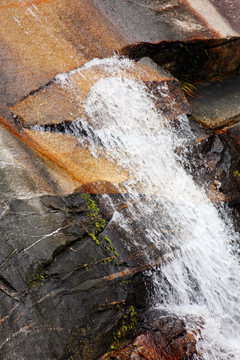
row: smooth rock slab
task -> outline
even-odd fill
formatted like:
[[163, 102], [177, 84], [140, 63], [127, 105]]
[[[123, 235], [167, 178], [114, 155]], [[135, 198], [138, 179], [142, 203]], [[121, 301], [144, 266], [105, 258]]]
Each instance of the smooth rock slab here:
[[[44, 88], [10, 108], [19, 118], [21, 123], [25, 128], [36, 124], [43, 125], [58, 124], [62, 122], [71, 122], [78, 118], [86, 118], [85, 111], [85, 107], [86, 99], [93, 85], [100, 80], [105, 78], [118, 77], [135, 80], [137, 82], [144, 82], [150, 89], [159, 88], [158, 96], [155, 103], [165, 107], [167, 115], [172, 119], [188, 110], [188, 105], [177, 80], [166, 74], [159, 74], [157, 70], [151, 67], [151, 63], [137, 64], [127, 59], [123, 60], [114, 57], [100, 61], [95, 60], [76, 70], [69, 73], [60, 74], [50, 85]], [[169, 88], [175, 88], [175, 92], [168, 93], [168, 99], [165, 94], [161, 95], [161, 88], [169, 84]], [[172, 110], [171, 101], [176, 103]], [[97, 122], [93, 125], [98, 127]]]
[[240, 33], [240, 25], [239, 21], [240, 15], [240, 4], [238, 0], [210, 0], [221, 14], [230, 24], [234, 30]]
[[[93, 128], [107, 127], [111, 117], [104, 119], [105, 122], [95, 121], [88, 116], [85, 107], [90, 93], [94, 85], [103, 79], [112, 78], [130, 79], [145, 86], [146, 90], [153, 95], [156, 106], [166, 119], [173, 120], [189, 111], [189, 107], [178, 81], [166, 74], [158, 73], [157, 69], [153, 68], [150, 60], [142, 64], [136, 64], [131, 60], [114, 57], [106, 60], [95, 60], [76, 70], [69, 73], [60, 74], [51, 84], [25, 99], [11, 108], [21, 126], [31, 129], [23, 129], [20, 136], [25, 141], [43, 157], [47, 158], [51, 163], [64, 172], [76, 182], [76, 188], [93, 193], [109, 193], [118, 192], [115, 185], [120, 184], [124, 190], [124, 182], [128, 177], [128, 173], [115, 164], [108, 160], [108, 156], [104, 154], [105, 150], [103, 149], [99, 158], [93, 156], [90, 150], [84, 148], [75, 136], [67, 135], [68, 127], [75, 121], [84, 120]], [[51, 132], [44, 133], [44, 129], [51, 127]], [[33, 128], [34, 124], [42, 127]], [[72, 135], [79, 135], [72, 131]], [[62, 134], [56, 131], [66, 132]], [[80, 139], [83, 134], [79, 133]]]
[[240, 121], [240, 75], [236, 74], [226, 78], [220, 79], [216, 81], [204, 83], [196, 86], [195, 97], [189, 97], [189, 102], [192, 109], [192, 113], [191, 118], [202, 124], [205, 127], [212, 129], [217, 129], [234, 124]]
[[[100, 158], [95, 158], [88, 149], [84, 149], [74, 136], [58, 133], [46, 133], [38, 131], [25, 130], [32, 143], [32, 146], [41, 152], [42, 156], [46, 156], [50, 161], [54, 163], [75, 180], [78, 184], [78, 188], [85, 189], [86, 191], [91, 188], [93, 193], [98, 191], [107, 193], [112, 192], [115, 187], [110, 184], [117, 184], [122, 182], [127, 179], [128, 175], [127, 171], [108, 161], [102, 157]], [[95, 191], [94, 188], [94, 183], [95, 185]]]
[[138, 43], [158, 43], [164, 40], [182, 40], [199, 37], [204, 38], [217, 36], [216, 31], [203, 19], [201, 15], [192, 9], [187, 1], [167, 0], [162, 1], [148, 0], [133, 0], [129, 1], [125, 0], [120, 1], [116, 0], [105, 0], [104, 2], [100, 0], [93, 1], [101, 12], [124, 37], [127, 44]]
[[105, 57], [111, 55], [115, 49], [117, 44], [124, 44], [119, 36], [108, 26], [108, 22], [100, 16], [99, 11], [92, 5], [91, 1], [83, 0], [79, 1], [73, 0], [24, 1], [20, 0], [6, 0], [0, 7], [0, 43], [1, 65], [0, 90], [0, 102], [8, 105], [13, 104], [52, 80], [56, 74], [66, 71], [70, 71], [95, 57]]

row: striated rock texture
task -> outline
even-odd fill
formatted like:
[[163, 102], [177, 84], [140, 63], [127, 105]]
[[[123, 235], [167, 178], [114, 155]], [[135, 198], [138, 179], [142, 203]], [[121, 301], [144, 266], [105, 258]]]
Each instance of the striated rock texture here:
[[[157, 69], [152, 69], [149, 64], [139, 63], [135, 64], [128, 61], [120, 63], [116, 57], [109, 60], [92, 62], [86, 66], [68, 74], [62, 74], [50, 84], [22, 101], [11, 107], [11, 109], [24, 127], [30, 127], [37, 124], [44, 126], [54, 124], [58, 125], [64, 122], [68, 124], [79, 118], [83, 118], [90, 121], [85, 112], [85, 103], [91, 88], [95, 84], [101, 79], [120, 76], [127, 79], [136, 79], [143, 82], [150, 89], [156, 90], [156, 103], [163, 108], [165, 115], [172, 120], [179, 114], [189, 111], [187, 103], [182, 93], [178, 81], [168, 74], [160, 74]], [[174, 89], [168, 99], [161, 95], [161, 88], [167, 85], [170, 89]], [[173, 109], [170, 105], [171, 101], [175, 101], [176, 105]], [[98, 124], [94, 124], [97, 128]]]
[[[224, 11], [230, 2], [204, 1], [204, 8], [195, 1], [164, 0], [160, 2], [143, 0], [36, 0], [30, 1], [6, 0], [0, 3], [0, 147], [0, 234], [0, 360], [80, 360], [96, 360], [109, 350], [114, 350], [127, 340], [133, 338], [133, 343], [112, 354], [112, 359], [191, 359], [195, 351], [195, 342], [179, 319], [166, 317], [149, 323], [145, 317], [153, 285], [148, 270], [158, 271], [160, 265], [170, 257], [163, 250], [156, 249], [144, 233], [140, 217], [132, 220], [130, 210], [135, 205], [123, 199], [119, 192], [128, 176], [127, 171], [103, 157], [97, 161], [88, 150], [82, 148], [69, 129], [79, 117], [90, 122], [85, 111], [85, 102], [92, 87], [103, 77], [120, 76], [143, 82], [155, 97], [156, 105], [169, 120], [175, 120], [178, 115], [189, 113], [189, 106], [177, 80], [157, 68], [151, 60], [146, 59], [120, 72], [100, 65], [94, 58], [112, 57], [117, 52], [138, 60], [147, 55], [176, 75], [184, 76], [189, 72], [192, 78], [202, 69], [202, 77], [213, 71], [236, 72], [239, 67], [239, 30], [235, 17], [240, 8], [236, 1], [230, 0], [234, 13]], [[224, 153], [231, 157], [231, 146], [225, 153], [220, 143], [231, 138], [239, 146], [239, 125], [233, 125], [199, 143], [208, 156], [211, 177]], [[126, 231], [114, 216], [115, 209], [132, 222], [132, 231]], [[238, 162], [227, 169], [232, 174], [239, 190], [239, 173]], [[167, 85], [170, 92], [167, 97], [160, 94]], [[200, 58], [194, 65], [196, 49]], [[231, 202], [238, 206], [236, 195]], [[211, 9], [206, 15], [203, 8]], [[93, 59], [92, 67], [87, 63]], [[187, 56], [189, 60], [183, 68]], [[226, 183], [226, 193], [230, 186]]]
[[[131, 331], [137, 327], [138, 310], [128, 296], [133, 277], [137, 278], [142, 271], [156, 264], [148, 264], [145, 253], [134, 254], [134, 245], [123, 233], [120, 242], [116, 234], [113, 238], [110, 224], [111, 214], [101, 214], [95, 198], [77, 193], [65, 197], [45, 196], [8, 200], [8, 207], [2, 209], [1, 228], [2, 235], [0, 293], [1, 317], [0, 337], [1, 359], [95, 359], [111, 346], [113, 329], [118, 328], [118, 323], [123, 316], [128, 317], [129, 312], [135, 316]], [[134, 296], [139, 297], [138, 292], [145, 293], [144, 284], [134, 289]], [[126, 241], [128, 241], [128, 251], [123, 249]]]
[[126, 360], [130, 359], [135, 360], [179, 360], [192, 359], [196, 352], [195, 343], [195, 339], [193, 335], [187, 332], [182, 321], [172, 317], [165, 317], [151, 323], [145, 324], [140, 334], [135, 337], [131, 344], [127, 345], [120, 350], [105, 355], [99, 360]]

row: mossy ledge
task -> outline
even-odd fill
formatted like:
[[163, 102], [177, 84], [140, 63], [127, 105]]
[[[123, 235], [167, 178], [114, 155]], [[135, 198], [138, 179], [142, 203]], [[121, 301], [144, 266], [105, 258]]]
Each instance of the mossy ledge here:
[[97, 235], [103, 231], [106, 225], [106, 221], [102, 216], [98, 207], [94, 200], [93, 200], [89, 194], [81, 194], [82, 198], [86, 201], [86, 205], [88, 210], [87, 215], [88, 216], [90, 221], [89, 224], [89, 228], [87, 228], [87, 233], [98, 246], [102, 245], [108, 253], [109, 260], [114, 259], [117, 265], [121, 264], [116, 260], [119, 256], [119, 254], [117, 251], [116, 247], [114, 247], [111, 241], [107, 235], [104, 235], [104, 240], [101, 240]]
[[139, 318], [136, 310], [134, 306], [130, 305], [126, 310], [125, 314], [122, 318], [119, 325], [118, 329], [113, 333], [113, 341], [109, 349], [109, 352], [118, 350], [120, 347], [124, 342], [125, 341], [131, 337], [134, 331], [137, 327]]
[[[67, 224], [63, 223], [66, 235], [72, 235], [72, 231], [76, 232], [76, 228], [73, 227], [76, 225], [80, 228], [73, 238], [64, 244], [59, 245], [54, 251], [51, 258], [34, 262], [30, 267], [26, 277], [28, 290], [36, 286], [43, 285], [47, 281], [51, 280], [51, 276], [48, 275], [47, 268], [60, 254], [73, 246], [77, 242], [79, 242], [85, 239], [89, 236], [96, 245], [101, 247], [105, 251], [106, 255], [100, 261], [93, 261], [80, 267], [86, 270], [91, 266], [99, 262], [106, 264], [113, 262], [117, 266], [121, 264], [118, 259], [119, 257], [116, 247], [114, 247], [108, 235], [103, 233], [107, 223], [101, 214], [99, 208], [93, 198], [88, 194], [82, 194], [78, 192], [59, 198], [49, 196], [43, 198], [44, 205], [56, 211], [57, 210], [63, 211], [67, 216], [66, 220]], [[78, 213], [82, 213], [82, 219], [78, 221], [75, 215]]]

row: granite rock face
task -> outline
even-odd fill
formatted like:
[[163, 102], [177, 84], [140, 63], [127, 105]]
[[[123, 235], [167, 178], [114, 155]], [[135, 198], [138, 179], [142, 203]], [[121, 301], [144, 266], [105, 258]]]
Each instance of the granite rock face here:
[[[157, 265], [157, 259], [152, 264], [147, 260], [146, 252], [136, 254], [136, 249], [127, 234], [121, 234], [121, 241], [115, 231], [110, 229], [115, 226], [111, 221], [111, 214], [102, 214], [98, 206], [101, 201], [88, 195], [77, 193], [63, 197], [43, 195], [45, 196], [9, 200], [8, 207], [3, 210], [1, 220], [1, 232], [2, 236], [0, 292], [1, 298], [1, 359], [94, 359], [98, 357], [111, 346], [113, 330], [118, 328], [122, 317], [134, 313], [135, 320], [131, 330], [136, 330], [139, 305], [129, 298], [132, 280], [137, 278], [145, 270]], [[141, 294], [147, 291], [143, 285], [134, 289], [134, 296], [138, 297], [138, 290]], [[128, 250], [123, 248], [128, 241]], [[155, 256], [151, 256], [153, 262]], [[154, 251], [150, 248], [149, 253]]]
[[[94, 360], [128, 339], [133, 339], [133, 344], [112, 355], [115, 359], [145, 359], [152, 358], [175, 359], [192, 358], [195, 351], [195, 342], [180, 320], [173, 318], [159, 319], [150, 323], [145, 315], [150, 303], [152, 284], [148, 270], [159, 271], [159, 266], [168, 259], [163, 249], [156, 249], [142, 231], [141, 217], [132, 220], [130, 210], [134, 205], [119, 193], [129, 173], [103, 156], [97, 160], [90, 152], [82, 147], [70, 129], [79, 117], [90, 121], [85, 112], [85, 102], [92, 87], [103, 78], [120, 75], [135, 81], [141, 81], [155, 97], [157, 106], [171, 122], [178, 116], [191, 111], [178, 81], [170, 74], [161, 69], [148, 57], [120, 72], [112, 67], [109, 72], [95, 58], [116, 57], [115, 52], [138, 60], [147, 56], [179, 76], [176, 59], [181, 55], [182, 65], [189, 49], [200, 49], [200, 60], [192, 73], [198, 72], [199, 66], [205, 63], [205, 74], [218, 70], [219, 64], [228, 72], [239, 71], [239, 37], [236, 16], [239, 6], [236, 1], [204, 1], [204, 7], [199, 6], [199, 1], [187, 1], [167, 0], [159, 2], [146, 0], [123, 1], [77, 0], [36, 0], [32, 1], [6, 0], [0, 7], [0, 44], [1, 66], [0, 89], [0, 231], [1, 235], [0, 254], [0, 360], [53, 359]], [[213, 158], [211, 172], [212, 176], [218, 160], [225, 153], [220, 143], [231, 139], [239, 146], [238, 126], [234, 125], [213, 134], [210, 140], [202, 141], [203, 151]], [[132, 232], [126, 231], [114, 216], [116, 209], [125, 218], [131, 220]], [[168, 97], [160, 95], [166, 85], [170, 91]], [[232, 175], [239, 186], [238, 172]]]
[[113, 352], [102, 357], [101, 360], [126, 360], [130, 359], [135, 360], [143, 360], [147, 359], [152, 360], [177, 360], [192, 359], [196, 352], [194, 336], [185, 330], [184, 323], [176, 318], [164, 317], [161, 319], [144, 325], [144, 327], [140, 333], [134, 339], [131, 344], [127, 345], [117, 352]]

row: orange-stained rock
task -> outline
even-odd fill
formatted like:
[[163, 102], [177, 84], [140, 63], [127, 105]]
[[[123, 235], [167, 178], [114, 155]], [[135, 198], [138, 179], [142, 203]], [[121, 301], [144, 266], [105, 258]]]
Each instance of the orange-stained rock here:
[[[127, 172], [113, 164], [103, 158], [95, 158], [88, 149], [83, 149], [78, 141], [75, 137], [69, 135], [57, 133], [45, 133], [37, 131], [25, 130], [33, 148], [37, 150], [40, 154], [48, 159], [58, 167], [62, 169], [76, 181], [79, 183], [79, 187], [83, 186], [87, 187], [92, 184], [96, 184], [96, 188], [98, 188], [98, 183], [102, 183], [102, 188], [108, 193], [108, 183], [120, 183], [127, 179]], [[113, 189], [110, 185], [111, 190]]]
[[94, 57], [103, 57], [111, 55], [116, 48], [116, 44], [123, 44], [120, 36], [116, 35], [107, 20], [103, 18], [91, 2], [87, 0], [50, 0], [38, 1], [6, 0], [0, 7], [0, 44], [1, 66], [0, 89], [0, 102], [10, 104], [14, 103], [33, 91], [49, 82], [58, 73], [71, 70], [83, 64]]
[[[71, 193], [78, 189], [80, 185], [79, 181], [75, 180], [74, 178], [55, 162], [51, 161], [46, 154], [46, 150], [38, 144], [38, 146], [34, 143], [33, 139], [25, 132], [14, 126], [5, 119], [0, 116], [0, 136], [4, 139], [3, 154], [9, 146], [11, 154], [14, 159], [17, 175], [17, 169], [21, 169], [28, 174], [25, 178], [29, 177], [33, 179], [37, 192], [42, 193], [55, 194], [62, 195]], [[21, 185], [21, 186], [16, 187], [16, 191], [23, 190], [25, 186]], [[20, 182], [20, 175], [17, 176]], [[28, 181], [24, 180], [27, 184]]]
[[[207, 7], [199, 7], [196, 0], [183, 1], [169, 0], [159, 4], [154, 0], [139, 0], [135, 1], [121, 0], [36, 0], [32, 1], [14, 0], [6, 0], [0, 6], [0, 45], [1, 65], [0, 88], [0, 103], [11, 105], [48, 83], [59, 73], [72, 70], [96, 57], [104, 58], [109, 56], [125, 47], [134, 43], [158, 44], [162, 41], [174, 40], [199, 39], [218, 37], [234, 36], [238, 35], [227, 22], [223, 15], [219, 14], [209, 0], [205, 0], [206, 5], [212, 7], [206, 12], [202, 11]], [[213, 24], [212, 19], [217, 19]]]
[[30, 173], [39, 184], [40, 188], [45, 190], [49, 193], [56, 193], [59, 195], [68, 194], [78, 190], [91, 193], [115, 193], [119, 192], [119, 188], [125, 188], [121, 185], [128, 177], [128, 172], [102, 157], [95, 158], [89, 150], [82, 148], [76, 137], [65, 134], [57, 133], [48, 133], [24, 129], [20, 130], [0, 116], [0, 131], [2, 127], [9, 132], [9, 136], [15, 136], [14, 145], [11, 145], [12, 150], [16, 149], [16, 163], [21, 167], [26, 168], [26, 170], [31, 169]]
[[[135, 64], [129, 61], [125, 68], [116, 58], [116, 61], [112, 60], [107, 61], [99, 62], [79, 69], [68, 74], [63, 74], [48, 86], [15, 105], [11, 109], [16, 115], [21, 118], [22, 124], [26, 127], [36, 124], [42, 125], [51, 124], [58, 124], [64, 121], [69, 123], [79, 117], [85, 117], [84, 107], [86, 98], [92, 86], [102, 78], [119, 76], [144, 82], [150, 90], [156, 93], [156, 105], [160, 107], [169, 119], [174, 119], [177, 115], [185, 113], [189, 110], [187, 102], [178, 82], [169, 76], [160, 75], [156, 70], [139, 63]], [[162, 96], [161, 91], [161, 86], [167, 84], [170, 90], [168, 96]], [[174, 101], [174, 107], [171, 105]]]
[[187, 332], [183, 321], [176, 318], [167, 317], [155, 321], [151, 324], [146, 326], [144, 324], [145, 329], [138, 335], [134, 339], [129, 345], [124, 346], [118, 351], [114, 351], [103, 356], [100, 360], [175, 360], [193, 359], [194, 354], [196, 354], [196, 349], [195, 347], [196, 341], [193, 335]]

